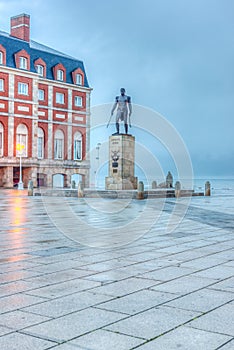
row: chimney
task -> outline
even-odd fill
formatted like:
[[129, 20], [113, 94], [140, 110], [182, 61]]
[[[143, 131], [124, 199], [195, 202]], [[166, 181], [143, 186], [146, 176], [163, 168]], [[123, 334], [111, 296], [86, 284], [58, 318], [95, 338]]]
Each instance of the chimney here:
[[30, 16], [26, 14], [20, 14], [20, 15], [12, 17], [11, 18], [11, 36], [15, 37], [22, 40], [29, 42], [30, 40]]

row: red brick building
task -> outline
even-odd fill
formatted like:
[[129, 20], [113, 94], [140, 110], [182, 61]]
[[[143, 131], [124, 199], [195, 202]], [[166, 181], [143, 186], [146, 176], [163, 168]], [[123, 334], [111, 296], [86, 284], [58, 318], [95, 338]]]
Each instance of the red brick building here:
[[[70, 186], [73, 179], [77, 181], [82, 179], [87, 187], [89, 183], [89, 173], [90, 163], [86, 156], [89, 150], [90, 120], [90, 89], [88, 83], [83, 62], [46, 46], [30, 40], [30, 15], [23, 14], [11, 18], [11, 30], [10, 34], [0, 31], [0, 187], [11, 187], [19, 182], [19, 155], [22, 159], [22, 177], [25, 187], [31, 178], [36, 186]], [[21, 145], [21, 151], [16, 149]]]

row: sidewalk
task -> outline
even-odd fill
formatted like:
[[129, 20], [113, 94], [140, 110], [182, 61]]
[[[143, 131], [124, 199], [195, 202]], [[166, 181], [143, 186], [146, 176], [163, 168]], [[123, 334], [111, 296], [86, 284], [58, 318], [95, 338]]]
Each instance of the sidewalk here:
[[[210, 350], [214, 349], [229, 350], [234, 349], [234, 275], [233, 251], [234, 243], [234, 196], [222, 197], [193, 197], [185, 216], [174, 230], [170, 232], [165, 231], [175, 208], [175, 218], [185, 209], [187, 199], [180, 198], [177, 207], [175, 199], [139, 201], [133, 200], [129, 202], [92, 199], [88, 203], [76, 198], [56, 199], [46, 202], [40, 197], [28, 197], [21, 191], [0, 191], [0, 350], [40, 350], [44, 349], [65, 350], [128, 350], [132, 349], [147, 350]], [[76, 216], [91, 228], [86, 231], [74, 221], [65, 218], [67, 203]], [[78, 231], [78, 241], [72, 240], [61, 232], [61, 224], [66, 232], [73, 231], [73, 238]], [[105, 228], [116, 233], [111, 237], [106, 234]], [[124, 242], [132, 238], [132, 243], [121, 245], [121, 238]], [[108, 241], [106, 248], [99, 248], [100, 244]], [[142, 227], [147, 227], [147, 232], [142, 236]], [[85, 245], [78, 243], [84, 238]]]

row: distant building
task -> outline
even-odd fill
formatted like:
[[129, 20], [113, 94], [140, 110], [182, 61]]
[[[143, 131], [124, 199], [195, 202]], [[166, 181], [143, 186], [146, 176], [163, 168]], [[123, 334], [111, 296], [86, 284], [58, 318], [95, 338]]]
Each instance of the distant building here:
[[38, 43], [30, 39], [30, 15], [23, 14], [11, 18], [11, 34], [0, 31], [0, 187], [12, 187], [19, 182], [19, 152], [21, 152], [22, 160], [22, 176], [25, 187], [29, 180], [33, 180], [34, 186], [47, 186], [70, 187], [72, 180], [78, 181], [82, 179], [87, 187], [89, 183], [89, 173], [90, 163], [86, 156], [89, 150], [90, 120], [90, 89], [88, 83], [83, 62], [53, 49]]

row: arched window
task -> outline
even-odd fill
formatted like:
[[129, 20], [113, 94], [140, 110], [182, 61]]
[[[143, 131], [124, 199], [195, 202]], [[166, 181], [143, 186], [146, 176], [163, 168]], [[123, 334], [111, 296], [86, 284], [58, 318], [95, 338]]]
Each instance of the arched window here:
[[62, 131], [61, 130], [57, 130], [55, 133], [54, 140], [54, 159], [63, 159], [64, 157], [64, 135]]
[[0, 157], [3, 157], [4, 147], [4, 129], [2, 123], [0, 123]]
[[37, 147], [38, 145], [37, 151], [38, 157], [39, 159], [43, 159], [44, 157], [44, 132], [42, 128], [38, 127], [38, 138]]
[[17, 127], [16, 134], [16, 151], [17, 149], [16, 155], [18, 156], [27, 157], [28, 151], [28, 131], [27, 127], [23, 124], [19, 124]]
[[74, 160], [82, 160], [82, 134], [80, 132], [76, 132], [74, 135]]

